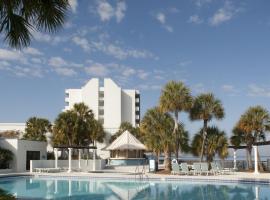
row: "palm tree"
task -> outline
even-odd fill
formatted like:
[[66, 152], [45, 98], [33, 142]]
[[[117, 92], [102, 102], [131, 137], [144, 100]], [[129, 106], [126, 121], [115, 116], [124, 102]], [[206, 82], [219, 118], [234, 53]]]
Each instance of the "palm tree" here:
[[[246, 144], [250, 146], [259, 141], [264, 141], [266, 136], [265, 137], [265, 133], [270, 131], [270, 123], [269, 125], [270, 117], [269, 112], [264, 108], [263, 107], [258, 105], [259, 106], [250, 107], [241, 117], [238, 123], [238, 128], [246, 134], [246, 137], [249, 137], [249, 142], [251, 142]], [[257, 151], [258, 157], [260, 170], [263, 170], [263, 167], [260, 161], [260, 157], [258, 152]]]
[[69, 110], [59, 114], [54, 123], [53, 130], [53, 135], [52, 140], [55, 146], [56, 145], [67, 145], [71, 146], [76, 144], [77, 139], [76, 128], [76, 120], [77, 116], [76, 115], [73, 111]]
[[91, 138], [88, 137], [91, 135], [91, 130], [94, 125], [94, 115], [91, 109], [89, 109], [89, 107], [83, 103], [77, 103], [75, 104], [74, 104], [73, 108], [71, 111], [75, 113], [76, 117], [75, 128], [76, 129], [75, 132], [77, 135], [77, 137], [75, 137], [79, 140], [77, 141], [78, 145], [86, 144], [90, 142], [87, 140]]
[[122, 122], [120, 125], [119, 129], [118, 130], [115, 134], [111, 136], [110, 141], [111, 142], [112, 142], [118, 137], [125, 131], [127, 130], [128, 131], [132, 134], [138, 139], [140, 140], [141, 139], [140, 136], [140, 131], [138, 127], [134, 127], [130, 122]]
[[219, 120], [224, 118], [224, 109], [220, 100], [216, 99], [212, 93], [208, 93], [204, 94], [201, 94], [195, 98], [193, 105], [190, 112], [190, 119], [193, 120], [203, 120], [203, 136], [202, 140], [203, 142], [201, 146], [200, 161], [204, 160], [203, 159], [204, 150], [205, 146], [205, 140], [207, 136], [207, 127], [209, 122], [214, 118]]
[[[179, 112], [185, 111], [187, 112], [191, 109], [193, 101], [193, 99], [190, 92], [190, 89], [184, 85], [185, 84], [181, 82], [171, 81], [166, 84], [161, 93], [160, 99], [159, 100], [159, 104], [162, 111], [165, 112], [173, 113], [174, 119], [174, 126], [173, 133], [175, 136], [178, 129], [178, 122], [179, 124], [178, 118]], [[176, 148], [175, 149], [175, 155], [178, 160], [179, 144], [179, 140], [176, 140], [175, 143]]]
[[102, 123], [96, 120], [94, 120], [91, 132], [91, 136], [90, 136], [94, 146], [95, 144], [96, 146], [96, 142], [100, 142], [101, 143], [103, 142], [106, 135], [106, 131], [105, 133]]
[[164, 153], [165, 170], [170, 170], [171, 168], [171, 155], [172, 146], [174, 145], [174, 141], [172, 132], [174, 127], [174, 123], [173, 119], [170, 115], [166, 113], [164, 114], [159, 108], [155, 107], [156, 108], [149, 109], [145, 114], [141, 122], [140, 130], [141, 130], [143, 140], [148, 148], [153, 150], [157, 152], [159, 151], [163, 151]]
[[45, 134], [52, 131], [52, 126], [49, 120], [42, 118], [32, 117], [28, 119], [26, 123], [25, 133], [23, 136], [24, 139], [31, 140], [42, 141], [46, 141], [46, 137]]
[[30, 45], [31, 39], [31, 31], [34, 30], [43, 31], [53, 33], [62, 27], [66, 19], [67, 13], [70, 6], [68, 0], [9, 0], [0, 0], [0, 33], [4, 33], [5, 39], [11, 47], [19, 48], [25, 47]]
[[241, 145], [243, 144], [246, 145], [246, 152], [247, 156], [246, 157], [247, 161], [248, 169], [251, 169], [252, 167], [252, 157], [251, 159], [252, 146], [254, 142], [254, 138], [252, 134], [250, 132], [246, 132], [239, 128], [239, 122], [234, 128], [232, 132], [233, 134], [230, 139], [231, 144], [235, 146], [236, 149]]
[[[221, 159], [225, 159], [228, 155], [228, 143], [226, 135], [224, 131], [220, 131], [217, 127], [208, 127], [207, 129], [207, 133], [208, 133], [205, 139], [207, 145], [205, 146], [204, 155], [205, 155], [208, 162], [212, 162], [215, 155], [218, 155]], [[199, 133], [197, 133], [194, 137], [191, 145], [192, 147], [192, 151], [195, 156], [198, 156], [201, 152], [201, 146], [203, 145], [204, 129], [201, 129]]]

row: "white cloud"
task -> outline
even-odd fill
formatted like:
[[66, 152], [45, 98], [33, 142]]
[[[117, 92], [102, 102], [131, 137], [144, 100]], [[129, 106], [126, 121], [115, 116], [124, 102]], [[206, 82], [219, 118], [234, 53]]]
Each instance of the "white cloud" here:
[[227, 21], [230, 21], [241, 9], [236, 8], [228, 1], [226, 1], [223, 7], [217, 10], [213, 16], [209, 19], [209, 22], [211, 26], [217, 26]]
[[31, 58], [31, 60], [33, 63], [40, 64], [45, 62], [40, 58], [33, 57], [35, 58]]
[[69, 2], [71, 9], [73, 13], [76, 13], [78, 4], [77, 0], [69, 0]]
[[126, 77], [128, 77], [137, 73], [136, 72], [133, 68], [127, 68], [123, 70], [122, 75]]
[[18, 51], [3, 49], [0, 48], [0, 60], [16, 61], [20, 61], [23, 60], [23, 53], [22, 53]]
[[90, 75], [95, 76], [102, 77], [106, 76], [109, 72], [109, 71], [105, 65], [98, 63], [94, 63], [88, 67], [85, 68], [85, 71]]
[[168, 25], [166, 19], [166, 15], [164, 13], [160, 12], [158, 13], [157, 13], [155, 17], [160, 24], [161, 24], [163, 28], [167, 30], [168, 32], [172, 32], [174, 31], [172, 26]]
[[48, 44], [55, 45], [61, 42], [65, 42], [70, 38], [66, 36], [54, 36], [44, 33], [36, 31], [32, 30], [34, 31], [31, 31], [31, 33], [36, 41], [41, 42], [50, 43]]
[[134, 58], [152, 58], [157, 59], [157, 57], [155, 56], [150, 52], [146, 50], [129, 49], [125, 49], [113, 43], [109, 43], [102, 41], [98, 42], [93, 42], [92, 44], [94, 48], [108, 55], [110, 55], [116, 58], [121, 60], [125, 59], [129, 57]]
[[108, 1], [104, 0], [100, 0], [99, 2], [98, 0], [97, 12], [102, 22], [103, 21], [110, 21], [114, 16], [116, 19], [117, 23], [121, 22], [122, 20], [125, 16], [125, 12], [127, 8], [126, 3], [123, 1], [121, 1], [117, 2], [116, 7], [113, 7]]
[[48, 63], [51, 67], [52, 65], [53, 72], [54, 70], [57, 74], [65, 76], [73, 76], [77, 74], [76, 70], [75, 69], [83, 67], [83, 65], [81, 64], [70, 62], [65, 61], [63, 58], [58, 56], [59, 57], [51, 57], [48, 61]]
[[164, 13], [159, 13], [156, 15], [156, 19], [162, 24], [165, 24], [166, 22], [166, 17]]
[[240, 92], [235, 88], [236, 87], [230, 84], [225, 84], [221, 86], [221, 89], [225, 92], [232, 96], [235, 96]]
[[73, 76], [77, 74], [75, 70], [70, 68], [62, 67], [58, 67], [54, 68], [54, 70], [57, 74], [65, 76]]
[[146, 79], [148, 77], [149, 73], [143, 70], [138, 70], [138, 74], [137, 74], [140, 79]]
[[181, 61], [179, 64], [179, 66], [184, 67], [188, 66], [188, 65], [192, 64], [192, 61], [190, 60], [183, 60], [185, 61]]
[[142, 90], [161, 90], [162, 86], [163, 85], [153, 84], [142, 84], [144, 85], [139, 85], [138, 88]]
[[118, 23], [122, 21], [122, 20], [125, 16], [125, 12], [127, 8], [126, 3], [123, 1], [119, 1], [121, 2], [117, 2], [117, 5], [115, 10], [115, 14], [116, 20]]
[[62, 58], [60, 57], [53, 57], [48, 60], [50, 61], [48, 61], [50, 66], [56, 67], [60, 67], [67, 66], [67, 62]]
[[203, 23], [203, 19], [202, 19], [197, 15], [194, 15], [190, 16], [190, 17], [188, 21], [188, 23], [200, 24]]
[[196, 84], [192, 86], [192, 90], [196, 93], [203, 93], [207, 91], [203, 83], [200, 83]]
[[261, 97], [270, 97], [270, 89], [269, 87], [265, 87], [259, 86], [255, 84], [250, 84], [248, 87], [248, 96]]
[[213, 0], [195, 0], [195, 5], [198, 7], [202, 7], [203, 5], [211, 3]]
[[72, 40], [75, 44], [79, 46], [85, 51], [90, 51], [90, 45], [87, 39], [76, 36], [72, 38]]
[[35, 48], [29, 47], [24, 49], [23, 48], [23, 53], [24, 53], [36, 56], [43, 55], [43, 53], [37, 49]]

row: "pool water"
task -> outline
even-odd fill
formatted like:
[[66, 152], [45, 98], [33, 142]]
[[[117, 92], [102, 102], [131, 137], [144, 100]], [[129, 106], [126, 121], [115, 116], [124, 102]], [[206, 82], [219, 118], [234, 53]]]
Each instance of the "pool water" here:
[[105, 179], [95, 179], [93, 180], [85, 178], [81, 179], [69, 178], [58, 178], [54, 177], [50, 178], [20, 177], [14, 177], [12, 178], [0, 178], [0, 188], [4, 190], [18, 198], [27, 199], [78, 199], [82, 200], [86, 199], [105, 200], [131, 200], [148, 199], [171, 200], [175, 199], [194, 200], [259, 200], [270, 200], [270, 185], [264, 184], [248, 184], [226, 183], [217, 183], [185, 181], [144, 181], [146, 182], [136, 181], [113, 180]]

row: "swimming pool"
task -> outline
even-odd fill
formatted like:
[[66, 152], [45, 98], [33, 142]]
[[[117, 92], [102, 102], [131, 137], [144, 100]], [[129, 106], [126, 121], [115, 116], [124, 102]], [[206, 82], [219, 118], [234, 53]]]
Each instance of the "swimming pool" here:
[[117, 200], [159, 199], [174, 200], [172, 199], [198, 200], [202, 199], [207, 200], [212, 199], [225, 200], [252, 200], [257, 199], [270, 200], [270, 185], [266, 184], [248, 184], [226, 183], [216, 182], [212, 183], [208, 182], [178, 181], [137, 181], [101, 179], [97, 179], [89, 180], [89, 178], [70, 178], [44, 177], [40, 178], [30, 177], [12, 177], [8, 178], [0, 178], [0, 188], [1, 188], [19, 198], [26, 199], [74, 199]]

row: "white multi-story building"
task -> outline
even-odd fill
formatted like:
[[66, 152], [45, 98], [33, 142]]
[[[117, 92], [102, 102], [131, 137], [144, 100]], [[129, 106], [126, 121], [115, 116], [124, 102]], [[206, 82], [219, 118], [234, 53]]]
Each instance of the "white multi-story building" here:
[[[97, 78], [93, 78], [86, 83], [82, 88], [78, 89], [66, 89], [66, 95], [65, 99], [66, 105], [64, 110], [68, 110], [72, 108], [74, 104], [82, 102], [86, 104], [93, 111], [95, 118], [103, 123], [103, 126], [108, 135], [107, 139], [118, 130], [121, 123], [124, 122], [129, 122], [134, 126], [138, 126], [140, 121], [140, 95], [138, 90], [131, 90], [121, 89], [115, 82], [108, 78], [105, 78], [103, 84]], [[105, 146], [106, 144], [101, 145], [103, 146], [98, 145], [98, 149]]]

